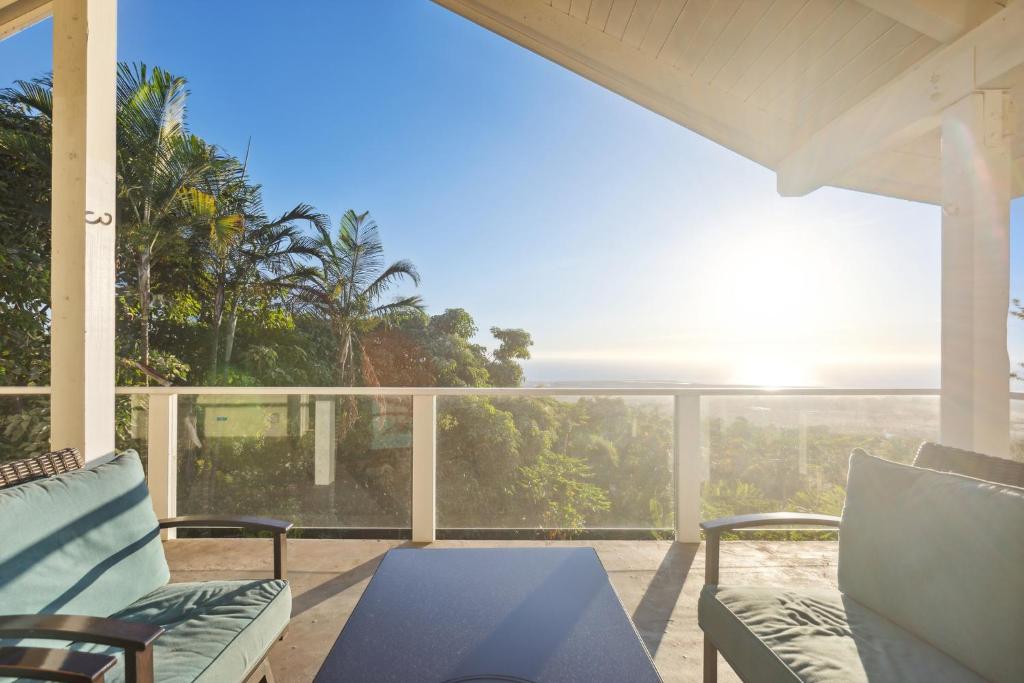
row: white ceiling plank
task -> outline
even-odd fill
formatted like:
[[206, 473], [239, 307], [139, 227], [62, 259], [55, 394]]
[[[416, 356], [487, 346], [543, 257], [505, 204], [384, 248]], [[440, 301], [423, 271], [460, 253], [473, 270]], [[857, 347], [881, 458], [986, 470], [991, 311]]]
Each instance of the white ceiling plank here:
[[991, 0], [858, 0], [864, 5], [942, 43], [947, 43], [954, 40], [999, 11], [1003, 3], [998, 3]]
[[688, 47], [697, 33], [705, 17], [714, 5], [715, 0], [688, 0], [665, 41], [658, 55], [661, 59], [674, 63]]
[[733, 95], [686, 77], [668, 63], [648, 56], [605, 33], [595, 31], [581, 22], [532, 0], [434, 0], [439, 4], [551, 60], [756, 162], [772, 167], [790, 145], [791, 129], [767, 113], [747, 105]]
[[937, 48], [940, 44], [930, 37], [918, 34], [916, 39], [895, 55], [869, 73], [865, 74], [859, 82], [851, 83], [841, 76], [812, 95], [815, 99], [812, 112], [800, 121], [800, 139], [804, 139], [821, 127], [917, 63]]
[[552, 0], [551, 7], [557, 10], [566, 14], [570, 13], [571, 5], [571, 0]]
[[767, 49], [771, 43], [795, 18], [807, 4], [807, 0], [776, 0], [766, 12], [759, 27], [748, 36], [724, 65], [712, 82], [717, 86], [729, 91], [750, 67]]
[[[804, 47], [817, 33], [819, 28], [839, 11], [841, 0], [811, 0], [778, 35], [740, 77], [730, 90], [744, 99], [749, 98], [762, 83], [780, 70], [787, 68], [793, 55]], [[793, 67], [789, 66], [790, 71], [794, 71]]]
[[658, 0], [636, 0], [634, 8], [622, 37], [623, 42], [635, 48], [639, 48], [649, 28], [658, 4]]
[[[756, 85], [749, 97], [750, 101], [766, 108], [779, 92], [798, 80], [838, 43], [858, 28], [860, 23], [871, 15], [870, 11], [853, 0], [844, 0], [805, 40], [794, 49], [778, 68]], [[873, 15], [883, 20], [879, 15]]]
[[743, 3], [743, 0], [717, 0], [702, 21], [696, 34], [692, 38], [688, 46], [675, 61], [676, 66], [688, 75], [692, 75], [700, 64], [706, 54], [710, 51]]
[[614, 3], [609, 14], [604, 31], [615, 38], [621, 39], [629, 21], [635, 5], [636, 0], [614, 0]]
[[946, 47], [926, 58], [916, 67], [898, 77], [833, 120], [792, 151], [780, 164], [778, 170], [778, 187], [780, 194], [800, 196], [831, 183], [873, 156], [934, 128], [943, 110], [976, 89], [997, 86], [1006, 74], [1024, 63], [1024, 1], [1013, 4]]
[[4, 39], [33, 25], [49, 17], [52, 13], [52, 0], [15, 0], [0, 7], [0, 40]]
[[613, 4], [613, 0], [593, 0], [587, 20], [587, 24], [599, 30], [604, 31]]
[[651, 21], [650, 26], [640, 46], [641, 51], [649, 55], [655, 56], [659, 54], [669, 34], [678, 20], [682, 11], [686, 4], [686, 0], [662, 0], [658, 5]]
[[[874, 13], [873, 15], [889, 23], [889, 27], [873, 38], [874, 31], [864, 31], [857, 39], [852, 32], [845, 43], [849, 49], [844, 51], [841, 44], [811, 67], [799, 81], [780, 93], [770, 108], [784, 118], [802, 127], [817, 108], [824, 103], [840, 97], [847, 89], [906, 48], [920, 35], [911, 29]], [[860, 26], [867, 26], [865, 21]]]
[[766, 12], [774, 4], [761, 0], [746, 0], [742, 6], [737, 10], [716, 41], [693, 73], [694, 77], [703, 82], [712, 82], [726, 62], [733, 56], [752, 32], [760, 23]]
[[591, 7], [591, 0], [571, 0], [569, 15], [581, 20], [586, 21], [588, 17]]

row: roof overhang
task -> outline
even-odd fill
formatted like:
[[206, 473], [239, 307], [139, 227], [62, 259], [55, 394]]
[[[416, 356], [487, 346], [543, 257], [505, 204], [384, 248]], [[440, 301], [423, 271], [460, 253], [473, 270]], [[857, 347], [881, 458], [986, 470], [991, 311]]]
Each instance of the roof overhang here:
[[[753, 0], [437, 0], [438, 4], [776, 172], [782, 195], [803, 195], [826, 184], [934, 204], [941, 201], [939, 122], [944, 108], [978, 89], [1005, 89], [1024, 96], [1024, 4], [984, 0], [782, 0], [772, 3]], [[1024, 195], [1024, 133], [1021, 129], [1014, 142], [1014, 196]]]

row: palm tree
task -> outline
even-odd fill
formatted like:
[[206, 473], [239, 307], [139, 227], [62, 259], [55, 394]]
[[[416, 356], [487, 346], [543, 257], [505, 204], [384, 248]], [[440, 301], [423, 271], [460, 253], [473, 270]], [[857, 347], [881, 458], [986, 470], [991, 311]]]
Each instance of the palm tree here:
[[152, 270], [159, 247], [171, 237], [179, 236], [182, 228], [191, 222], [190, 214], [196, 209], [195, 195], [189, 191], [205, 178], [233, 171], [232, 163], [216, 149], [185, 129], [184, 122], [187, 92], [185, 79], [158, 68], [149, 69], [145, 64], [120, 64], [117, 88], [117, 119], [118, 223], [123, 239], [119, 241], [136, 270], [137, 317], [139, 328], [139, 359], [144, 366], [149, 366], [151, 313], [153, 299]]
[[361, 341], [362, 334], [382, 325], [388, 325], [405, 316], [423, 310], [423, 302], [419, 296], [398, 297], [388, 302], [381, 301], [391, 289], [408, 280], [418, 286], [420, 279], [414, 264], [404, 259], [385, 265], [378, 227], [367, 211], [360, 215], [349, 209], [342, 217], [336, 239], [326, 225], [316, 225], [316, 232], [311, 245], [316, 251], [319, 264], [311, 278], [297, 288], [299, 306], [321, 317], [329, 324], [338, 345], [335, 379], [342, 385], [354, 385], [356, 378], [356, 360], [361, 361], [362, 379], [373, 378]]

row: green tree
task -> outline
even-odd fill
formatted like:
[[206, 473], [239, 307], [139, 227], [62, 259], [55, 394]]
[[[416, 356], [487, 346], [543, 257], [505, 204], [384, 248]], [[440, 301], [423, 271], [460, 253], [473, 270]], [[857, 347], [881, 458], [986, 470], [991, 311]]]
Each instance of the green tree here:
[[318, 224], [311, 244], [316, 253], [318, 266], [306, 281], [297, 286], [297, 298], [301, 307], [320, 316], [329, 324], [338, 346], [334, 380], [341, 385], [354, 385], [360, 380], [374, 384], [373, 369], [368, 363], [361, 340], [363, 335], [380, 326], [392, 325], [402, 318], [420, 311], [423, 307], [420, 296], [400, 296], [388, 301], [382, 301], [390, 290], [407, 281], [419, 285], [419, 274], [411, 262], [402, 259], [385, 266], [378, 226], [366, 211], [360, 215], [349, 209], [343, 216], [336, 237], [324, 224]]
[[490, 332], [500, 343], [499, 347], [493, 352], [493, 361], [488, 365], [493, 386], [515, 387], [522, 385], [523, 373], [522, 367], [517, 361], [530, 359], [529, 347], [533, 344], [531, 335], [523, 329], [504, 329], [496, 327], [491, 327]]

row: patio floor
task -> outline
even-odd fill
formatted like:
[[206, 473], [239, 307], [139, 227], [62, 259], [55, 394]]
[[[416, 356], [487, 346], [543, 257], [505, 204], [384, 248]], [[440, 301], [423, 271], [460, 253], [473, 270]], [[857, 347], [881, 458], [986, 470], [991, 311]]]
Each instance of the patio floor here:
[[[595, 547], [623, 604], [636, 625], [666, 683], [701, 681], [702, 636], [696, 621], [696, 605], [704, 574], [703, 546], [657, 541], [526, 542], [442, 541], [432, 547], [484, 547], [538, 545], [582, 545]], [[294, 599], [293, 616], [288, 636], [274, 647], [270, 660], [279, 683], [306, 682], [313, 678], [386, 550], [403, 544], [398, 541], [297, 539], [289, 541], [289, 570]], [[770, 585], [835, 586], [837, 543], [739, 541], [722, 543], [722, 582]], [[186, 581], [269, 576], [272, 564], [271, 541], [259, 539], [187, 539], [165, 543], [173, 581]], [[724, 662], [720, 666], [720, 681], [738, 681]]]

